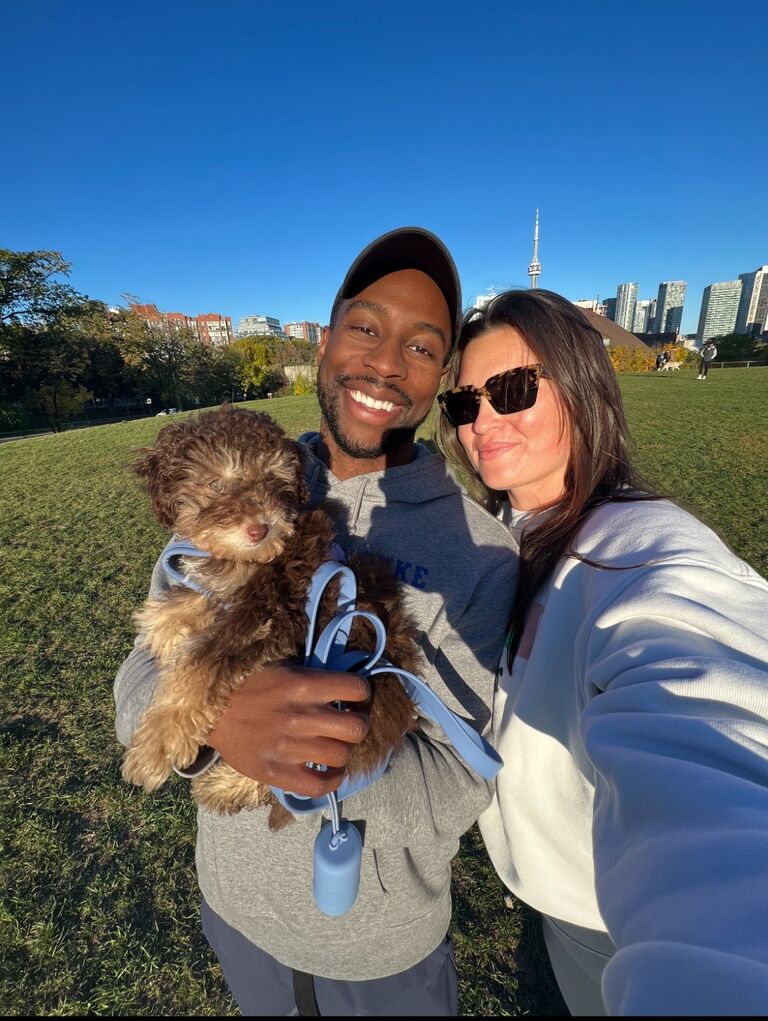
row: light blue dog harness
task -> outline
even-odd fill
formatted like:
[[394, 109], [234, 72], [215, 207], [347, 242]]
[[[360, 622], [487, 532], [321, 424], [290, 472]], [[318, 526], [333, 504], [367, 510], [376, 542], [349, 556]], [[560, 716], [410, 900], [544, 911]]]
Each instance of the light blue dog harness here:
[[[503, 762], [493, 748], [462, 719], [447, 707], [425, 682], [382, 658], [386, 642], [384, 623], [374, 614], [356, 609], [357, 581], [352, 569], [339, 561], [328, 560], [316, 570], [311, 582], [306, 605], [308, 625], [304, 659], [304, 666], [341, 672], [355, 671], [367, 679], [382, 674], [395, 674], [421, 714], [439, 725], [458, 753], [473, 770], [485, 779], [493, 779]], [[373, 773], [345, 778], [337, 791], [319, 798], [310, 798], [271, 787], [278, 801], [294, 814], [308, 814], [330, 809], [331, 820], [323, 824], [315, 841], [313, 891], [318, 908], [326, 914], [336, 916], [345, 914], [355, 902], [358, 893], [362, 852], [362, 839], [356, 827], [340, 815], [339, 802], [357, 793], [375, 781], [387, 769], [388, 756]], [[170, 561], [179, 556], [210, 557], [187, 540], [170, 543], [160, 561], [169, 579], [202, 593], [205, 589], [175, 569]], [[340, 580], [337, 613], [315, 641], [314, 637], [321, 600], [327, 586], [337, 575]], [[369, 621], [375, 632], [376, 646], [373, 652], [346, 649], [350, 630], [355, 617]], [[321, 771], [326, 767], [308, 762], [309, 767]]]

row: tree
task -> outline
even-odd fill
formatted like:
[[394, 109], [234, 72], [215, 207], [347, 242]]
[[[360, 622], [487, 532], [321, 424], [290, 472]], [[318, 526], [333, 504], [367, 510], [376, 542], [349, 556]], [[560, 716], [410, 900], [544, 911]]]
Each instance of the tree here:
[[65, 421], [73, 417], [81, 411], [91, 397], [91, 393], [81, 386], [77, 386], [64, 379], [57, 379], [52, 382], [41, 385], [33, 393], [33, 405], [40, 409], [45, 415], [53, 431], [60, 432]]
[[293, 382], [292, 391], [295, 396], [302, 396], [316, 392], [316, 384], [309, 371], [307, 374], [299, 373]]
[[187, 405], [207, 405], [219, 402], [226, 395], [232, 401], [237, 399], [236, 395], [242, 391], [241, 379], [243, 358], [240, 351], [232, 349], [232, 344], [219, 348], [206, 345], [198, 342], [190, 346], [186, 363], [183, 372], [183, 382]]
[[237, 340], [230, 347], [241, 353], [241, 381], [243, 391], [250, 396], [257, 397], [265, 396], [267, 392], [277, 390], [285, 384], [282, 372], [276, 365], [276, 352], [277, 344], [275, 338], [267, 336], [255, 336]]
[[149, 324], [130, 310], [121, 309], [113, 314], [112, 327], [118, 340], [120, 352], [131, 373], [134, 384], [145, 392], [149, 393], [164, 405], [184, 406], [184, 380], [194, 345], [199, 346], [199, 341], [186, 329], [170, 329], [164, 324]]
[[754, 359], [760, 359], [768, 357], [768, 348], [754, 337], [746, 334], [738, 334], [732, 333], [721, 337], [713, 338], [717, 351], [717, 361], [744, 361]]
[[18, 423], [31, 412], [42, 412], [56, 431], [65, 420], [78, 412], [92, 394], [87, 385], [89, 373], [92, 380], [105, 375], [96, 369], [104, 338], [104, 322], [107, 311], [103, 303], [88, 298], [53, 277], [68, 274], [70, 266], [59, 253], [46, 251], [16, 252], [0, 248], [0, 361], [4, 364], [0, 382], [0, 402], [5, 410], [2, 417], [6, 424]]
[[62, 313], [70, 312], [79, 306], [83, 299], [70, 285], [51, 280], [57, 275], [69, 275], [70, 265], [59, 252], [51, 251], [16, 252], [0, 248], [0, 323], [7, 324], [27, 323], [32, 324], [44, 323]]
[[62, 428], [64, 421], [79, 411], [92, 394], [85, 384], [99, 346], [106, 309], [102, 303], [80, 298], [80, 304], [50, 315], [49, 319], [32, 325], [18, 321], [5, 324], [2, 331], [4, 370], [0, 387], [0, 400], [21, 406], [29, 411], [42, 412], [55, 432]]
[[293, 338], [277, 342], [274, 348], [273, 367], [283, 370], [286, 365], [305, 365], [309, 366], [314, 363], [317, 349], [316, 345], [302, 339]]
[[622, 345], [608, 348], [608, 353], [614, 368], [616, 372], [641, 372], [648, 371], [653, 368], [655, 361], [655, 356], [647, 347], [636, 347], [631, 349]]

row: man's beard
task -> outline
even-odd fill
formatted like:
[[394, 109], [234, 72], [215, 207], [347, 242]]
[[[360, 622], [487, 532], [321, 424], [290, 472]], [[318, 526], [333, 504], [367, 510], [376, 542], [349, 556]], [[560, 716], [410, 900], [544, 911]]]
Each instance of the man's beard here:
[[[317, 393], [323, 419], [339, 449], [348, 456], [358, 459], [374, 459], [382, 456], [406, 442], [412, 442], [416, 430], [426, 418], [427, 414], [414, 421], [408, 421], [399, 427], [391, 429], [383, 434], [380, 443], [374, 446], [366, 446], [346, 435], [342, 431], [339, 419], [339, 406], [344, 383], [355, 380], [372, 383], [379, 385], [376, 380], [365, 377], [345, 377], [339, 377], [330, 384], [317, 383]], [[413, 403], [409, 397], [396, 387], [388, 387], [407, 400], [405, 415], [406, 419]]]

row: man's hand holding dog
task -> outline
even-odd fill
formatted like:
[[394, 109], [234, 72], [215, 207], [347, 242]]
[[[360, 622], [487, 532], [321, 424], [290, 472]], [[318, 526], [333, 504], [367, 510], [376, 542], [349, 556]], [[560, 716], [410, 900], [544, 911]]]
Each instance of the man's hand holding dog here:
[[[228, 703], [207, 740], [236, 771], [258, 781], [306, 796], [317, 797], [335, 790], [342, 783], [351, 746], [362, 742], [368, 730], [368, 719], [364, 711], [339, 710], [330, 703], [336, 702], [365, 704], [370, 697], [368, 681], [356, 674], [318, 670], [287, 664], [279, 664], [255, 671], [231, 694]], [[307, 768], [307, 761], [327, 764], [328, 772], [316, 772]]]

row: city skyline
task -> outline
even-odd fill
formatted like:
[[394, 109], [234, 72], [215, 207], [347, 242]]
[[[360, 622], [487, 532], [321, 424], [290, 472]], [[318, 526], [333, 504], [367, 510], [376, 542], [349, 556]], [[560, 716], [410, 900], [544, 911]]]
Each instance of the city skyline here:
[[[614, 296], [618, 282], [634, 281], [641, 299], [652, 299], [660, 282], [684, 278], [689, 286], [681, 332], [695, 332], [703, 289], [764, 265], [768, 196], [763, 180], [768, 138], [755, 131], [752, 105], [732, 103], [732, 96], [765, 94], [768, 67], [744, 54], [742, 22], [757, 36], [768, 26], [766, 6], [746, 0], [750, 15], [736, 20], [724, 6], [708, 6], [706, 19], [692, 0], [661, 8], [668, 37], [682, 40], [671, 59], [649, 73], [648, 52], [633, 11], [595, 0], [579, 5], [553, 0], [543, 24], [538, 13], [491, 1], [484, 7], [482, 45], [465, 46], [476, 12], [466, 4], [394, 2], [381, 11], [340, 3], [279, 5], [260, 0], [229, 0], [226, 9], [200, 0], [137, 1], [128, 8], [81, 0], [76, 18], [56, 0], [0, 5], [5, 70], [10, 86], [3, 117], [11, 156], [0, 164], [0, 189], [8, 199], [0, 212], [0, 245], [15, 250], [57, 250], [72, 264], [72, 286], [113, 306], [126, 291], [168, 310], [215, 310], [236, 320], [262, 309], [285, 321], [327, 322], [334, 295], [353, 258], [372, 238], [398, 225], [421, 224], [443, 238], [458, 266], [466, 304], [490, 288], [527, 287], [536, 208], [540, 209], [539, 285], [574, 299]], [[610, 140], [630, 110], [635, 123], [654, 123], [653, 148], [637, 154]], [[271, 52], [291, 52], [291, 67], [266, 69], [253, 60], [255, 43]], [[448, 54], [462, 53], [462, 75], [453, 75]], [[713, 38], [720, 40], [716, 59], [701, 61]], [[535, 112], [521, 101], [536, 81]], [[547, 41], [546, 69], [539, 58], [542, 35]]]
[[[682, 323], [691, 320], [692, 310], [686, 313], [687, 280], [663, 281], [659, 283], [657, 299], [641, 299], [639, 285], [635, 282], [618, 284], [615, 297], [596, 295], [594, 299], [577, 299], [570, 295], [564, 295], [575, 304], [595, 309], [602, 306], [603, 314], [631, 333], [677, 333], [705, 340], [724, 333], [713, 333], [707, 317], [725, 332], [755, 332], [756, 322], [761, 322], [763, 331], [768, 330], [768, 265], [763, 265], [751, 272], [741, 273], [736, 281], [712, 282], [703, 288], [695, 330], [686, 330]], [[199, 314], [192, 316], [174, 311], [161, 311], [163, 318], [180, 318], [194, 320], [225, 318], [230, 321], [229, 338], [235, 339], [260, 333], [281, 337], [296, 336], [319, 343], [319, 332], [326, 323], [306, 320], [285, 323], [293, 327], [303, 327], [299, 332], [288, 333], [280, 317], [252, 313], [240, 316], [237, 329], [231, 330], [232, 315], [222, 317], [220, 313]], [[529, 287], [537, 289], [542, 267], [538, 258], [540, 221], [540, 212], [538, 207], [535, 213], [533, 257], [528, 266]], [[722, 311], [723, 289], [739, 285], [733, 324], [729, 326], [731, 315]], [[668, 320], [664, 299], [670, 287], [674, 291], [672, 319]], [[498, 292], [493, 283], [487, 290], [486, 302]], [[136, 299], [136, 295], [122, 291], [123, 303]], [[465, 309], [471, 305], [463, 289]], [[157, 301], [145, 305], [157, 309]], [[479, 295], [475, 304], [481, 303]]]
[[[637, 334], [672, 333], [697, 337], [699, 341], [734, 332], [759, 332], [754, 326], [760, 321], [763, 331], [768, 331], [768, 264], [752, 272], [740, 274], [737, 280], [711, 283], [704, 288], [699, 305], [696, 331], [685, 331], [681, 325], [687, 287], [687, 281], [660, 281], [657, 298], [640, 299], [637, 283], [618, 284], [616, 298], [577, 299], [566, 295], [574, 304], [597, 311], [630, 332]], [[324, 322], [306, 320], [281, 322], [279, 317], [253, 313], [240, 318], [234, 332], [235, 339], [260, 334], [281, 337], [291, 336], [319, 343]], [[533, 260], [529, 267], [530, 287], [536, 287], [541, 268], [537, 258], [539, 235], [539, 218], [537, 209]], [[656, 320], [657, 306], [670, 287], [675, 292], [673, 317], [669, 321], [663, 300], [660, 307], [660, 321]], [[464, 306], [485, 307], [496, 294], [496, 289], [492, 284], [485, 295], [478, 295], [473, 303], [465, 294]], [[163, 317], [187, 317], [183, 313], [163, 311]], [[190, 318], [212, 318], [210, 314]], [[535, 271], [530, 275], [531, 265]]]

